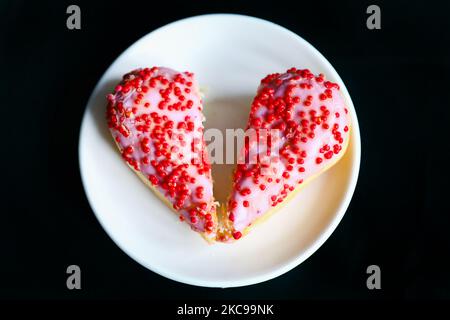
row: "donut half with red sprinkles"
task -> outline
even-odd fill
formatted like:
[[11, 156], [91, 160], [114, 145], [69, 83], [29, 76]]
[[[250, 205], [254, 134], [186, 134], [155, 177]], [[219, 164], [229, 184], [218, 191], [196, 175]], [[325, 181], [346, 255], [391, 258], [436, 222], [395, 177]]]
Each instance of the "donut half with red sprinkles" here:
[[204, 117], [202, 111], [203, 105], [198, 86], [191, 72], [178, 72], [168, 68], [154, 67], [135, 70], [125, 75], [112, 94], [107, 95], [108, 102], [106, 115], [110, 131], [120, 151], [123, 158], [141, 179], [165, 202], [179, 215], [180, 220], [185, 221], [208, 241], [212, 241], [216, 238], [217, 224], [216, 205], [214, 201], [210, 166], [203, 137], [203, 125]]
[[287, 199], [292, 197], [302, 186], [338, 162], [345, 152], [349, 142], [351, 126], [351, 120], [338, 84], [326, 80], [323, 74], [315, 75], [307, 69], [292, 68], [283, 73], [270, 74], [262, 80], [252, 104], [247, 126], [247, 130], [252, 129], [256, 138], [251, 138], [244, 145], [241, 154], [245, 161], [237, 165], [233, 178], [233, 188], [227, 206], [227, 219], [221, 223], [225, 226], [218, 237], [221, 242], [241, 238], [256, 222], [277, 210]]

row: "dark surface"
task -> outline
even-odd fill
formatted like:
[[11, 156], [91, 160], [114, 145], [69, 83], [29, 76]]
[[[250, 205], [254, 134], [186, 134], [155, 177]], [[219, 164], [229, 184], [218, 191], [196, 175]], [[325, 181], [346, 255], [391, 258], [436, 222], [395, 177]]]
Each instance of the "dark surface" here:
[[[450, 223], [447, 187], [449, 179], [448, 169], [438, 169], [449, 160], [450, 1], [414, 3], [407, 1], [376, 2], [382, 10], [382, 30], [372, 31], [366, 28], [366, 7], [373, 2], [334, 1], [327, 4], [321, 1], [295, 1], [290, 5], [277, 2], [194, 1], [166, 2], [167, 8], [157, 7], [150, 1], [136, 2], [77, 2], [82, 11], [82, 30], [70, 31], [66, 28], [66, 7], [73, 2], [57, 1], [53, 3], [9, 1], [1, 3], [1, 60], [3, 75], [1, 84], [3, 149], [3, 191], [1, 233], [0, 298], [179, 298], [320, 299], [450, 298]], [[257, 285], [234, 289], [210, 289], [183, 285], [161, 277], [143, 268], [122, 252], [109, 238], [98, 223], [87, 202], [80, 180], [77, 149], [80, 122], [88, 97], [102, 74], [120, 53], [143, 35], [167, 23], [189, 16], [217, 12], [242, 13], [273, 21], [302, 36], [327, 57], [345, 82], [357, 110], [362, 137], [362, 161], [358, 185], [351, 204], [342, 222], [323, 247], [299, 267], [276, 279]], [[366, 267], [371, 264], [380, 265], [382, 272], [382, 291], [369, 291], [366, 287]], [[82, 268], [82, 291], [66, 290], [66, 266], [76, 264]]]

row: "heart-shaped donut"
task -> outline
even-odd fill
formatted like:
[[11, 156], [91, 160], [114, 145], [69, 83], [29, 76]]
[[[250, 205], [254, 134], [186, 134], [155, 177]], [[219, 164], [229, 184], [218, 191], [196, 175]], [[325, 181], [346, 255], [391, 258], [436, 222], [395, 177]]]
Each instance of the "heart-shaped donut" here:
[[348, 145], [351, 119], [337, 84], [326, 80], [323, 74], [316, 76], [307, 69], [301, 70], [292, 68], [281, 74], [277, 73], [269, 75], [262, 80], [252, 104], [246, 131], [247, 138], [233, 176], [233, 188], [228, 202], [221, 207], [222, 214], [218, 217], [214, 200], [210, 165], [203, 136], [203, 108], [201, 96], [193, 74], [189, 72], [180, 73], [167, 68], [155, 67], [135, 70], [125, 75], [112, 94], [108, 95], [107, 118], [111, 133], [124, 159], [135, 172], [161, 199], [179, 214], [180, 220], [185, 221], [208, 241], [230, 242], [239, 239], [257, 222], [270, 215], [297, 192], [300, 188], [332, 166], [343, 156]]

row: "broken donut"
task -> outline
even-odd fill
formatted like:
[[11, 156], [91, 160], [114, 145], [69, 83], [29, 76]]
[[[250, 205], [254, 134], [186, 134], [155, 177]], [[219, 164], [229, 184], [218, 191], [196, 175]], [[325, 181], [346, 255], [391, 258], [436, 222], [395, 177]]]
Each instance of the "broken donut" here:
[[323, 74], [315, 75], [307, 69], [292, 68], [283, 73], [271, 74], [262, 79], [251, 107], [246, 132], [252, 132], [241, 151], [241, 159], [245, 160], [238, 164], [233, 174], [233, 183], [229, 201], [221, 206], [219, 216], [213, 193], [211, 169], [203, 136], [203, 102], [193, 74], [189, 72], [182, 73], [166, 68], [154, 67], [135, 70], [125, 75], [112, 94], [108, 94], [107, 119], [109, 128], [123, 158], [139, 177], [194, 230], [198, 232], [208, 241], [230, 242], [241, 238], [258, 222], [274, 213], [307, 183], [337, 163], [346, 151], [350, 137], [351, 120], [338, 84], [326, 80]]

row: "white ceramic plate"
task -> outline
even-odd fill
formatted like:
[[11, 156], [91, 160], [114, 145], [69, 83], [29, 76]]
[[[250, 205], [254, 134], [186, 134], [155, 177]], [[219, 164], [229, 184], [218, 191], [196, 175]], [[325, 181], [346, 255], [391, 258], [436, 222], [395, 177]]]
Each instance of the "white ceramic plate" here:
[[[86, 194], [94, 212], [103, 227], [116, 244], [132, 258], [149, 269], [165, 277], [188, 284], [212, 287], [230, 287], [254, 284], [274, 278], [296, 267], [318, 249], [331, 234], [342, 218], [349, 204], [357, 182], [360, 160], [360, 136], [356, 114], [350, 97], [344, 84], [330, 63], [310, 44], [292, 32], [268, 21], [241, 15], [217, 14], [189, 18], [172, 23], [146, 35], [121, 54], [105, 73], [97, 85], [88, 103], [82, 124], [79, 145], [80, 168]], [[206, 127], [220, 129], [245, 127], [251, 101], [262, 78], [269, 73], [286, 71], [289, 67], [308, 68], [315, 73], [323, 73], [331, 80], [340, 84], [353, 120], [351, 144], [345, 156], [338, 164], [305, 187], [301, 193], [266, 222], [254, 228], [250, 234], [234, 244], [222, 244], [208, 245], [200, 236], [193, 232], [155, 196], [123, 162], [109, 134], [105, 119], [105, 95], [111, 91], [123, 74], [136, 67], [166, 66], [180, 71], [193, 71], [206, 94], [205, 103]], [[228, 165], [213, 165], [215, 198], [224, 199], [229, 190], [228, 178], [232, 167]]]

